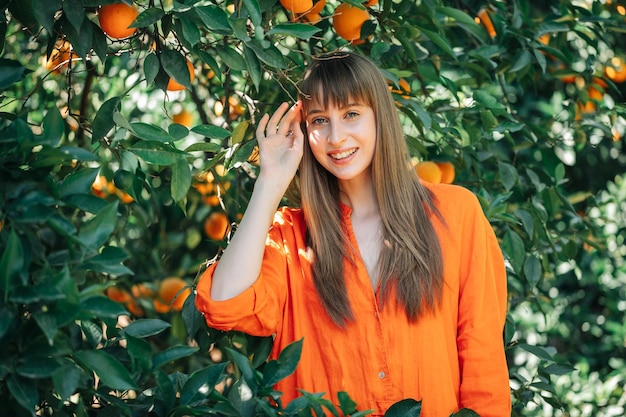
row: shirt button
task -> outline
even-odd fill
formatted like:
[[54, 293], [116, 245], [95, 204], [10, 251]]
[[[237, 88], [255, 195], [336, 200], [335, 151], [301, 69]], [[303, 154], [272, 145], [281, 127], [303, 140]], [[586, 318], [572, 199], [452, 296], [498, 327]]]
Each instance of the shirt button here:
[[385, 372], [382, 371], [378, 373], [378, 377], [381, 379], [385, 378], [386, 374], [385, 376]]

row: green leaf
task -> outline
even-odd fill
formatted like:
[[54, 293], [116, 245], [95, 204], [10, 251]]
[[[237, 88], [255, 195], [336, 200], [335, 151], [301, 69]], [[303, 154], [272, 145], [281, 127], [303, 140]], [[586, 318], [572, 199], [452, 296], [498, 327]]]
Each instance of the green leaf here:
[[4, 295], [5, 303], [8, 299], [8, 296], [12, 289], [20, 285], [26, 285], [26, 276], [22, 274], [24, 263], [24, 253], [21, 241], [17, 235], [15, 229], [11, 228], [7, 242], [0, 258], [0, 289]]
[[118, 111], [120, 107], [121, 97], [114, 97], [107, 100], [100, 108], [95, 115], [92, 126], [92, 142], [96, 142], [104, 138], [115, 125], [113, 118], [114, 112]]
[[133, 372], [149, 371], [152, 367], [152, 349], [150, 343], [145, 340], [126, 335], [126, 349], [131, 359]]
[[170, 362], [183, 358], [187, 357], [198, 351], [197, 347], [188, 346], [184, 346], [173, 346], [154, 355], [153, 360], [153, 367], [158, 368]]
[[21, 377], [10, 374], [6, 380], [6, 384], [12, 397], [16, 400], [19, 405], [26, 410], [33, 416], [35, 416], [35, 408], [39, 402], [39, 396], [36, 385], [31, 381]]
[[210, 391], [214, 389], [215, 385], [223, 378], [224, 370], [229, 363], [225, 362], [223, 363], [209, 366], [194, 372], [185, 383], [182, 388], [180, 396], [180, 403], [183, 404], [191, 405], [205, 398], [209, 395]]
[[162, 8], [158, 8], [150, 7], [141, 12], [134, 21], [128, 28], [142, 28], [150, 26], [156, 23], [162, 19], [166, 15]]
[[134, 275], [133, 271], [121, 263], [128, 258], [128, 254], [123, 249], [112, 246], [105, 246], [99, 254], [87, 259], [76, 267], [78, 269], [91, 270], [96, 271], [114, 276], [127, 275]]
[[48, 143], [52, 145], [56, 145], [60, 141], [64, 134], [64, 121], [59, 111], [56, 107], [49, 110], [43, 120], [43, 132], [44, 140]]
[[248, 73], [258, 93], [259, 90], [259, 86], [262, 79], [263, 72], [259, 61], [255, 53], [248, 47], [244, 45], [244, 54], [247, 66]]
[[216, 48], [218, 54], [226, 65], [233, 70], [238, 71], [242, 71], [247, 69], [245, 60], [238, 51], [233, 48], [229, 46], [223, 46]]
[[39, 379], [51, 377], [55, 371], [62, 367], [62, 366], [57, 359], [46, 357], [38, 357], [26, 356], [16, 368], [16, 372], [21, 376], [32, 379]]
[[457, 61], [457, 56], [451, 48], [448, 42], [435, 32], [419, 27], [419, 30], [444, 52], [451, 58], [455, 61]]
[[531, 240], [534, 238], [534, 222], [531, 213], [526, 210], [522, 209], [516, 209], [514, 212], [515, 216], [521, 221], [525, 231]]
[[385, 412], [384, 417], [419, 417], [421, 413], [422, 405], [422, 401], [417, 401], [413, 399], [405, 399], [395, 403]]
[[240, 371], [244, 380], [245, 380], [248, 386], [255, 392], [258, 385], [255, 378], [255, 373], [248, 358], [241, 353], [233, 349], [227, 347], [226, 349], [232, 357], [233, 361]]
[[256, 27], [261, 26], [262, 18], [261, 9], [257, 0], [243, 0], [244, 6], [248, 12], [253, 25]]
[[357, 410], [357, 405], [355, 401], [350, 397], [348, 393], [342, 391], [337, 393], [337, 395], [342, 413], [344, 416], [353, 415]]
[[225, 129], [218, 126], [208, 124], [206, 125], [199, 125], [192, 128], [191, 131], [200, 135], [213, 139], [223, 139], [231, 135], [231, 132]]
[[160, 58], [161, 66], [170, 78], [172, 78], [186, 88], [191, 88], [190, 78], [190, 74], [186, 58], [178, 52], [168, 49], [164, 49], [161, 53]]
[[274, 385], [281, 380], [292, 374], [296, 368], [301, 356], [303, 339], [301, 339], [286, 346], [281, 352], [277, 361], [274, 360], [267, 363], [264, 369], [264, 378], [263, 382], [264, 386], [269, 387]]
[[131, 376], [126, 368], [114, 357], [102, 350], [84, 350], [73, 353], [73, 356], [85, 369], [94, 371], [100, 379], [102, 384], [112, 389], [121, 390], [137, 390], [138, 386]]
[[575, 371], [575, 368], [572, 367], [568, 365], [558, 364], [554, 363], [546, 366], [541, 371], [550, 375], [557, 375], [557, 376], [569, 374]]
[[89, 193], [92, 185], [98, 173], [99, 169], [97, 168], [84, 168], [69, 174], [58, 187], [58, 192], [60, 197], [63, 198], [73, 194], [84, 194]]
[[159, 59], [155, 53], [149, 53], [145, 58], [143, 64], [143, 69], [146, 82], [149, 85], [153, 83], [161, 67]]
[[280, 69], [285, 69], [287, 68], [284, 57], [280, 51], [275, 46], [271, 45], [265, 49], [262, 45], [255, 41], [249, 41], [251, 42], [246, 42], [246, 46], [253, 50], [253, 51], [259, 59], [259, 60], [272, 67]]
[[119, 204], [117, 200], [110, 204], [109, 204], [90, 219], [83, 224], [78, 234], [78, 238], [84, 245], [87, 249], [94, 251], [98, 250], [101, 246], [105, 244], [114, 230], [117, 222], [118, 208]]
[[32, 9], [35, 17], [40, 24], [47, 30], [49, 34], [53, 34], [54, 21], [55, 23], [54, 17], [57, 11], [62, 8], [61, 0], [32, 0]]
[[93, 317], [116, 319], [121, 315], [128, 314], [124, 307], [117, 302], [112, 300], [107, 297], [99, 295], [92, 295], [81, 300], [81, 305], [82, 315], [86, 317], [95, 316]]
[[189, 134], [189, 129], [181, 124], [173, 123], [168, 126], [168, 132], [171, 137], [176, 141], [180, 140], [188, 136]]
[[161, 400], [165, 403], [166, 409], [171, 409], [174, 405], [176, 398], [177, 393], [172, 382], [167, 374], [163, 370], [156, 368], [154, 372], [155, 377], [158, 388], [160, 391], [160, 396]]
[[170, 145], [159, 142], [151, 141], [140, 141], [135, 144], [129, 150], [148, 163], [159, 165], [166, 165], [168, 166], [173, 164], [177, 161], [191, 156], [190, 154], [181, 151]]
[[181, 25], [182, 29], [182, 36], [187, 43], [192, 47], [199, 43], [201, 39], [201, 33], [198, 27], [196, 22], [186, 18], [183, 16], [179, 16], [179, 21]]
[[231, 137], [231, 145], [235, 145], [240, 143], [243, 139], [247, 130], [249, 125], [248, 121], [244, 120], [239, 123], [233, 130]]
[[529, 345], [525, 343], [520, 343], [516, 345], [521, 349], [522, 349], [536, 356], [541, 360], [553, 362], [555, 356], [549, 352], [545, 347], [533, 345]]
[[18, 61], [0, 58], [0, 91], [4, 91], [13, 84], [21, 81], [25, 77], [26, 68]]
[[526, 253], [524, 243], [520, 236], [515, 232], [511, 230], [508, 230], [505, 235], [503, 241], [502, 248], [507, 255], [515, 272], [519, 274], [521, 271]]
[[165, 321], [158, 319], [138, 319], [127, 326], [123, 329], [122, 334], [128, 335], [137, 338], [144, 338], [156, 335], [171, 327], [171, 324]]
[[194, 152], [198, 151], [205, 152], [210, 152], [214, 153], [219, 151], [221, 148], [221, 146], [215, 143], [207, 142], [201, 142], [199, 143], [195, 143], [191, 145], [187, 148], [186, 147], [185, 152]]
[[134, 134], [141, 139], [150, 141], [165, 142], [174, 142], [174, 138], [171, 137], [168, 132], [161, 128], [157, 126], [140, 122], [134, 122], [130, 124], [130, 125]]
[[524, 274], [527, 280], [531, 287], [534, 287], [539, 281], [542, 275], [542, 269], [540, 261], [535, 255], [530, 255], [525, 259], [523, 268]]
[[517, 72], [524, 69], [530, 65], [531, 63], [531, 54], [527, 51], [523, 51], [517, 58], [513, 65], [508, 71], [508, 72], [512, 73]]
[[85, 17], [85, 13], [83, 4], [82, 0], [63, 0], [62, 7], [65, 15], [75, 30], [76, 32], [80, 32], [81, 27], [83, 23]]
[[182, 159], [175, 162], [172, 166], [171, 195], [175, 202], [181, 201], [187, 194], [191, 186], [192, 180], [191, 170], [187, 161]]
[[196, 7], [194, 9], [198, 16], [210, 31], [219, 34], [227, 35], [232, 33], [232, 30], [228, 22], [229, 17], [222, 8], [212, 5]]
[[55, 392], [59, 395], [61, 400], [68, 400], [70, 396], [74, 394], [76, 391], [81, 378], [84, 372], [74, 364], [69, 364], [56, 370], [52, 376], [52, 380]]
[[269, 35], [280, 35], [291, 36], [299, 39], [308, 40], [312, 37], [317, 33], [322, 30], [318, 27], [303, 23], [283, 23], [275, 26], [266, 33]]
[[514, 187], [518, 180], [518, 174], [516, 168], [512, 165], [504, 162], [498, 161], [498, 171], [501, 181], [507, 192], [511, 190]]

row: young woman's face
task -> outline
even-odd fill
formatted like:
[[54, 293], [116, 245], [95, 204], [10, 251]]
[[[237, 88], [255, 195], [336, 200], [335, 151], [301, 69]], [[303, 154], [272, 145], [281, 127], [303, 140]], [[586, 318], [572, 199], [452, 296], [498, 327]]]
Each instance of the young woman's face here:
[[370, 106], [357, 102], [350, 101], [346, 107], [339, 108], [331, 103], [327, 108], [316, 102], [309, 106], [305, 119], [307, 128], [309, 145], [316, 160], [327, 170], [341, 181], [350, 181], [369, 175], [376, 142], [376, 124], [374, 112]]

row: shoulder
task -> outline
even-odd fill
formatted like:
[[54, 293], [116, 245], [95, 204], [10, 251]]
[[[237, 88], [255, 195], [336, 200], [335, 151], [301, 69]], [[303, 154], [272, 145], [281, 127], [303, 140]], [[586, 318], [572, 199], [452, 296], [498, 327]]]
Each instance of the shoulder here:
[[473, 212], [477, 211], [482, 212], [482, 208], [477, 197], [473, 192], [466, 188], [458, 185], [450, 184], [433, 184], [424, 182], [422, 183], [431, 194], [435, 205], [440, 211], [443, 214], [447, 212], [465, 212], [469, 211]]
[[304, 227], [305, 222], [303, 212], [301, 208], [295, 208], [284, 206], [278, 209], [275, 214], [273, 219], [272, 228], [283, 228], [287, 227], [300, 229]]

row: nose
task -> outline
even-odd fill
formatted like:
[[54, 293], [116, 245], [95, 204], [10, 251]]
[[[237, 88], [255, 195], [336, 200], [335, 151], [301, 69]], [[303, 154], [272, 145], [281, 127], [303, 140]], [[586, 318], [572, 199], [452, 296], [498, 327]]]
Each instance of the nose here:
[[329, 128], [329, 132], [327, 140], [329, 144], [333, 146], [337, 146], [341, 144], [345, 139], [345, 131], [341, 125], [341, 123], [331, 122]]

